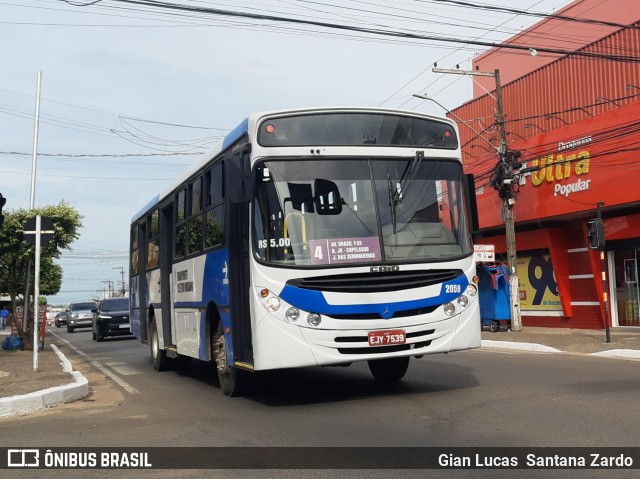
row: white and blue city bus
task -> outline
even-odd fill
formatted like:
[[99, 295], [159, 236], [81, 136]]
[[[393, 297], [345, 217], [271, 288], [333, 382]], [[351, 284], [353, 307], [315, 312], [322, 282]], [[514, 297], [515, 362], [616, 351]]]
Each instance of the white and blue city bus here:
[[207, 154], [134, 216], [131, 229], [130, 286], [132, 331], [142, 342], [149, 342], [154, 368], [162, 371], [173, 361], [215, 361], [222, 389], [226, 395], [238, 395], [252, 371], [347, 364], [366, 360], [374, 377], [381, 381], [395, 381], [405, 376], [410, 357], [479, 347], [481, 330], [470, 222], [473, 206], [469, 199], [467, 177], [463, 174], [457, 128], [451, 120], [408, 111], [372, 108], [312, 108], [252, 114], [226, 136], [220, 146]]

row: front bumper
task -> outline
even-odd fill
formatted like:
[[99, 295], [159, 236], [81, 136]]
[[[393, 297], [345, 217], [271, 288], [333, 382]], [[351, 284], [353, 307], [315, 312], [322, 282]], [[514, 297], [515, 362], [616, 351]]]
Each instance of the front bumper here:
[[76, 328], [85, 327], [92, 327], [92, 318], [82, 318], [80, 319], [73, 319], [69, 320], [68, 325], [70, 327]]

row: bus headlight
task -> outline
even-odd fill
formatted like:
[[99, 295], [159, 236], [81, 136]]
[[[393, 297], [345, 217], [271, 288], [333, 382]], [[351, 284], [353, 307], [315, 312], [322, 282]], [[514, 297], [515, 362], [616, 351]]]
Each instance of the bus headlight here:
[[477, 288], [475, 284], [469, 284], [466, 290], [466, 294], [472, 297], [475, 297], [477, 293]]
[[290, 322], [294, 322], [298, 320], [300, 315], [300, 313], [298, 309], [294, 307], [289, 307], [286, 312], [285, 315], [286, 320]]
[[275, 296], [270, 296], [270, 297], [266, 299], [265, 303], [264, 303], [267, 310], [271, 312], [275, 312], [278, 311], [281, 305], [281, 302], [279, 298]]
[[444, 311], [447, 316], [453, 316], [455, 313], [456, 309], [454, 304], [450, 302], [445, 304], [444, 305]]
[[467, 307], [469, 303], [469, 300], [467, 296], [463, 295], [462, 295], [457, 298], [457, 302], [463, 309]]
[[315, 313], [309, 313], [307, 316], [307, 320], [308, 324], [314, 327], [317, 327], [321, 322], [321, 317], [319, 314]]
[[[255, 288], [256, 295], [265, 310], [280, 321], [292, 324], [299, 327], [318, 327], [323, 319], [319, 313], [310, 313], [290, 304], [266, 288]], [[307, 317], [307, 325], [301, 319]]]

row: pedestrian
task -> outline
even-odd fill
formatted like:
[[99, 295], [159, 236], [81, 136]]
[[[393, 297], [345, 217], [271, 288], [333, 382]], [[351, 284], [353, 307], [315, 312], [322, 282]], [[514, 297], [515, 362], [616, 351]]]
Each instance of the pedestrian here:
[[5, 308], [7, 307], [3, 306], [1, 311], [0, 312], [0, 326], [2, 330], [4, 330], [9, 316], [9, 311]]

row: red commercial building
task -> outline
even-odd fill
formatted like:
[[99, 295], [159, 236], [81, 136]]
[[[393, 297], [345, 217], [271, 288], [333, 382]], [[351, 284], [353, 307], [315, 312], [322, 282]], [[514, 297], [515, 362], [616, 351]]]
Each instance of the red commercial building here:
[[[521, 152], [520, 160], [530, 172], [519, 175], [514, 208], [520, 301], [523, 325], [599, 329], [605, 327], [605, 300], [608, 306], [610, 326], [640, 327], [639, 263], [640, 259], [640, 2], [625, 0], [577, 0], [551, 17], [547, 18], [504, 43], [529, 47], [523, 50], [496, 48], [476, 57], [473, 70], [500, 73], [505, 131], [509, 149]], [[458, 121], [466, 170], [475, 174], [480, 224], [475, 243], [495, 245], [497, 260], [506, 259], [505, 227], [503, 221], [503, 201], [491, 186], [491, 179], [498, 160], [495, 149], [500, 145], [500, 130], [496, 123], [495, 81], [493, 77], [474, 77], [477, 81], [474, 90], [475, 98], [454, 110], [452, 117]], [[589, 248], [586, 224], [597, 216], [598, 202], [601, 206], [605, 237], [604, 268], [607, 281], [604, 287], [600, 251]]]

